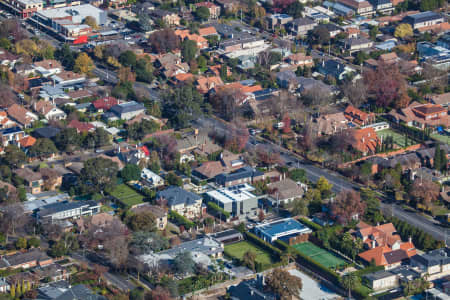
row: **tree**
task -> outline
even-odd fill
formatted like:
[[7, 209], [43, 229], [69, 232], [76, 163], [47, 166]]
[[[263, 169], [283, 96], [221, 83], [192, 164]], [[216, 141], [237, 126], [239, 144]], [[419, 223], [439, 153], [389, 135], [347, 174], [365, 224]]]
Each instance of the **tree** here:
[[328, 44], [330, 41], [330, 34], [326, 27], [322, 26], [318, 26], [313, 29], [313, 30], [308, 32], [308, 39], [312, 44], [317, 45], [321, 45]]
[[29, 155], [32, 156], [38, 157], [49, 156], [57, 152], [58, 151], [54, 143], [50, 139], [46, 138], [40, 138], [42, 139], [37, 139], [34, 145], [30, 147], [29, 151]]
[[16, 297], [16, 289], [15, 284], [11, 284], [10, 290], [10, 294], [13, 299], [17, 298]]
[[104, 190], [112, 187], [116, 182], [116, 177], [118, 170], [117, 163], [105, 158], [99, 157], [95, 158], [91, 158], [84, 162], [84, 166], [80, 173], [80, 177], [83, 183], [90, 189], [94, 192], [99, 192], [103, 193]]
[[364, 103], [367, 99], [367, 87], [362, 79], [359, 79], [354, 82], [350, 80], [345, 81], [342, 87], [342, 91], [344, 95], [348, 98], [351, 104], [356, 107], [360, 107], [360, 105]]
[[155, 217], [151, 212], [147, 211], [141, 211], [134, 213], [132, 212], [127, 215], [125, 219], [125, 222], [131, 230], [136, 231], [155, 231], [156, 227], [156, 224]]
[[307, 179], [306, 175], [306, 171], [303, 169], [293, 169], [293, 170], [289, 172], [288, 176], [294, 181], [297, 182], [301, 182], [305, 183]]
[[247, 267], [253, 271], [257, 270], [256, 269], [256, 253], [252, 252], [254, 251], [248, 250], [250, 251], [245, 252], [242, 259], [242, 264]]
[[169, 172], [166, 177], [166, 182], [167, 180], [168, 185], [178, 186], [182, 186], [183, 184], [181, 177], [177, 176], [174, 172]]
[[55, 52], [55, 58], [60, 61], [61, 61], [62, 64], [66, 69], [71, 70], [74, 68], [75, 60], [75, 54], [70, 48], [68, 44], [65, 44]]
[[153, 62], [152, 64], [150, 57], [146, 56], [137, 61], [135, 69], [136, 75], [136, 79], [143, 82], [150, 83], [153, 81], [154, 77], [153, 73], [154, 71]]
[[359, 193], [353, 190], [344, 190], [339, 193], [331, 204], [331, 211], [332, 215], [336, 218], [338, 222], [342, 224], [346, 224], [355, 218], [360, 218], [364, 215], [366, 206], [364, 202], [361, 201], [361, 198]]
[[208, 20], [210, 16], [210, 12], [208, 8], [204, 6], [200, 6], [202, 7], [198, 7], [195, 11], [194, 14], [197, 20], [198, 19], [200, 21], [204, 21]]
[[316, 184], [316, 188], [319, 190], [323, 198], [326, 198], [330, 196], [331, 190], [333, 186], [334, 185], [330, 184], [326, 178], [322, 176], [322, 177], [319, 178]]
[[288, 113], [285, 113], [285, 114], [282, 121], [283, 123], [283, 133], [286, 133], [284, 134], [290, 133], [291, 129], [291, 120]]
[[413, 35], [413, 30], [410, 24], [406, 23], [402, 23], [396, 27], [394, 34], [395, 37], [404, 39], [402, 38], [408, 37]]
[[125, 265], [127, 261], [129, 252], [128, 249], [128, 237], [122, 234], [115, 236], [111, 236], [111, 238], [105, 241], [104, 246], [108, 253], [109, 260], [116, 269], [122, 269]]
[[180, 40], [178, 36], [174, 32], [172, 29], [167, 28], [162, 30], [156, 31], [150, 35], [148, 39], [148, 43], [154, 53], [166, 53], [173, 50], [178, 49], [180, 44]]
[[91, 16], [87, 16], [85, 19], [84, 17], [83, 24], [85, 24], [89, 26], [94, 30], [96, 30], [98, 27], [97, 23], [95, 18]]
[[92, 60], [85, 52], [81, 52], [75, 61], [74, 68], [74, 72], [78, 73], [87, 74], [91, 72], [93, 70], [95, 66]]
[[137, 165], [133, 164], [127, 164], [120, 172], [120, 176], [123, 178], [125, 182], [131, 181], [135, 181], [140, 179], [141, 170], [140, 169]]
[[440, 145], [438, 142], [436, 146], [435, 145], [435, 150], [433, 162], [433, 168], [437, 170], [441, 170], [442, 166], [441, 157], [441, 152]]
[[39, 52], [39, 50], [38, 46], [35, 41], [34, 41], [30, 39], [23, 39], [25, 40], [18, 41], [15, 45], [15, 50], [17, 54], [21, 54], [29, 56], [32, 60]]
[[277, 295], [282, 299], [287, 299], [291, 297], [295, 297], [300, 298], [300, 293], [302, 289], [302, 282], [301, 278], [291, 274], [287, 271], [279, 268], [277, 268], [267, 277], [266, 284], [266, 289]]
[[308, 205], [308, 201], [304, 198], [296, 198], [295, 200], [294, 198], [293, 205], [292, 214], [295, 216], [299, 215], [306, 216], [309, 214]]
[[128, 67], [135, 67], [137, 63], [137, 58], [136, 54], [132, 51], [131, 50], [127, 50], [127, 51], [121, 53], [119, 57], [119, 61], [123, 66]]
[[132, 71], [131, 67], [120, 67], [117, 73], [117, 74], [119, 81], [119, 86], [122, 85], [122, 87], [126, 87], [127, 86], [123, 84], [132, 83], [136, 81], [136, 74]]
[[169, 291], [166, 289], [158, 285], [155, 289], [152, 290], [150, 296], [151, 296], [151, 300], [168, 300], [172, 299]]
[[349, 299], [351, 299], [351, 291], [361, 284], [360, 279], [358, 276], [353, 273], [350, 273], [341, 278], [341, 284], [344, 288], [348, 290], [349, 295]]
[[34, 248], [38, 248], [40, 245], [40, 239], [36, 237], [31, 237], [27, 242], [28, 246]]
[[152, 26], [151, 20], [148, 14], [146, 13], [142, 13], [138, 15], [139, 23], [140, 27], [142, 31], [147, 32], [152, 30]]
[[174, 271], [178, 274], [182, 275], [191, 274], [195, 271], [195, 263], [192, 257], [191, 253], [186, 251], [186, 252], [179, 253], [174, 259], [173, 264]]
[[16, 145], [10, 144], [4, 149], [5, 154], [3, 156], [4, 161], [11, 167], [13, 168], [17, 168], [21, 166], [26, 160], [26, 154], [19, 148]]
[[26, 238], [22, 237], [19, 237], [16, 241], [15, 246], [17, 247], [15, 248], [22, 249], [26, 249], [27, 247], [27, 242]]
[[138, 231], [133, 234], [131, 245], [132, 249], [139, 254], [148, 252], [153, 251], [157, 252], [169, 248], [169, 243], [167, 239], [159, 234], [155, 232], [150, 232]]
[[187, 39], [185, 39], [181, 44], [181, 52], [183, 59], [185, 62], [189, 62], [193, 60], [195, 58], [197, 51], [197, 46], [195, 41]]
[[410, 189], [409, 194], [419, 202], [423, 204], [428, 206], [439, 198], [440, 190], [439, 185], [430, 180], [418, 178], [414, 180], [414, 181]]
[[78, 134], [76, 129], [74, 128], [63, 128], [55, 137], [55, 143], [58, 149], [62, 151], [72, 152], [80, 147], [82, 143], [82, 136]]
[[304, 5], [298, 1], [293, 1], [287, 8], [287, 14], [291, 15], [294, 19], [296, 19], [302, 17], [302, 13], [304, 10]]

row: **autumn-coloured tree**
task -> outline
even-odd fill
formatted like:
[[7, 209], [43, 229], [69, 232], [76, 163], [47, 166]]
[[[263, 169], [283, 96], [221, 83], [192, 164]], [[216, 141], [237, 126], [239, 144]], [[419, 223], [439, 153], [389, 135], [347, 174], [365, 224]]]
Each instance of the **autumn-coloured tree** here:
[[131, 82], [131, 83], [136, 81], [136, 77], [135, 73], [131, 70], [131, 67], [121, 67], [118, 72], [118, 76], [120, 84], [121, 83], [126, 83]]
[[281, 158], [279, 152], [276, 152], [263, 146], [258, 145], [257, 149], [256, 150], [257, 157], [260, 163], [264, 165], [269, 167], [272, 166], [281, 162]]
[[288, 299], [292, 297], [299, 297], [303, 286], [301, 278], [290, 274], [289, 272], [280, 268], [277, 268], [268, 275], [265, 288], [270, 291], [277, 295], [282, 299]]
[[367, 100], [367, 87], [363, 80], [359, 79], [354, 82], [350, 80], [347, 81], [343, 84], [342, 89], [343, 94], [345, 95], [353, 106], [358, 107]]
[[230, 133], [225, 136], [225, 143], [224, 147], [232, 151], [239, 152], [241, 152], [245, 147], [247, 143], [249, 138], [249, 134], [248, 129], [244, 126], [240, 124], [235, 123], [229, 127], [228, 133]]
[[388, 64], [380, 62], [376, 70], [371, 70], [365, 73], [364, 80], [369, 90], [376, 98], [377, 105], [385, 107], [392, 106], [398, 108], [402, 108], [409, 103], [409, 96], [407, 95], [406, 88], [407, 83], [403, 75], [399, 71], [397, 64]]
[[399, 38], [403, 38], [408, 37], [413, 35], [413, 29], [411, 25], [407, 23], [402, 23], [395, 28], [394, 36]]
[[364, 202], [361, 199], [359, 192], [352, 190], [344, 190], [339, 193], [331, 204], [331, 212], [338, 222], [342, 224], [346, 224], [356, 217], [362, 217], [364, 214], [366, 206]]
[[158, 286], [150, 292], [150, 299], [153, 300], [168, 300], [172, 299], [172, 298], [169, 291], [166, 289], [160, 286]]
[[154, 32], [150, 35], [148, 39], [148, 43], [154, 53], [166, 53], [179, 48], [180, 46], [180, 41], [179, 37], [175, 35], [174, 30], [167, 28], [162, 30]]
[[285, 113], [282, 120], [283, 124], [283, 133], [285, 133], [286, 134], [291, 132], [291, 126], [290, 128], [291, 122], [291, 120], [288, 113]]
[[78, 73], [86, 74], [90, 73], [93, 69], [94, 68], [94, 64], [92, 60], [85, 52], [81, 52], [78, 56], [76, 60], [75, 59], [74, 71]]
[[425, 179], [418, 178], [414, 180], [414, 181], [410, 189], [409, 194], [419, 202], [425, 205], [428, 205], [437, 200], [439, 196], [440, 190], [439, 185], [429, 180]]

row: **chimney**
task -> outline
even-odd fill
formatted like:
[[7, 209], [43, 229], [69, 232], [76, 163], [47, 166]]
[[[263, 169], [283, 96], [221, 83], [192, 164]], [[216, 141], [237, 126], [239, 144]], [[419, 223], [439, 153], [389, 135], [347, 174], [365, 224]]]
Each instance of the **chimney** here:
[[375, 240], [372, 240], [372, 249], [376, 247], [376, 243]]
[[410, 235], [408, 240], [410, 244], [411, 242], [412, 244], [412, 237]]

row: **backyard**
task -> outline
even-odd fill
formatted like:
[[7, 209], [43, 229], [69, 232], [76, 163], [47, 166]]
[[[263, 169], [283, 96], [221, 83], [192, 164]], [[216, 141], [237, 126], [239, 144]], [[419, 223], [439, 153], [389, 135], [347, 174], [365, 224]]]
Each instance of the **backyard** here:
[[269, 253], [251, 243], [247, 241], [243, 241], [229, 245], [225, 245], [225, 254], [230, 257], [237, 260], [241, 261], [243, 257], [246, 252], [251, 251], [256, 254], [256, 262], [257, 262], [264, 266], [269, 265], [275, 263], [275, 262], [271, 257]]
[[386, 129], [378, 131], [377, 132], [378, 137], [383, 139], [383, 142], [389, 136], [391, 136], [392, 137], [395, 144], [402, 148], [416, 144], [416, 142], [411, 140], [412, 139], [408, 138], [408, 145], [405, 145], [405, 136], [391, 129]]
[[340, 258], [326, 250], [323, 249], [315, 245], [310, 242], [305, 242], [298, 244], [292, 246], [305, 255], [309, 257], [324, 266], [328, 268], [332, 268], [334, 269], [347, 263], [346, 261]]
[[130, 207], [138, 204], [143, 203], [143, 198], [145, 197], [139, 194], [131, 188], [124, 184], [120, 184], [115, 187], [110, 193], [110, 195], [117, 199], [122, 204], [127, 207]]

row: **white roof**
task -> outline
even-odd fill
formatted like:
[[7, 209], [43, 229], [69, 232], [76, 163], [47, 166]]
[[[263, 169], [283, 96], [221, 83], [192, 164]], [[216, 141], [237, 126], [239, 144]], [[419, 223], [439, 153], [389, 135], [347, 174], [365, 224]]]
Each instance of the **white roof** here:
[[49, 19], [59, 18], [72, 17], [72, 23], [81, 23], [88, 16], [92, 16], [96, 14], [100, 14], [104, 11], [92, 5], [88, 4], [84, 4], [82, 5], [74, 6], [57, 8], [40, 11], [37, 13]]
[[208, 196], [222, 203], [238, 202], [257, 197], [253, 194], [249, 192], [254, 190], [254, 188], [247, 184], [241, 184], [216, 190], [208, 192], [207, 193]]
[[43, 1], [41, 0], [19, 0], [16, 2], [21, 3], [28, 5], [35, 4], [35, 5], [42, 4], [43, 4]]

